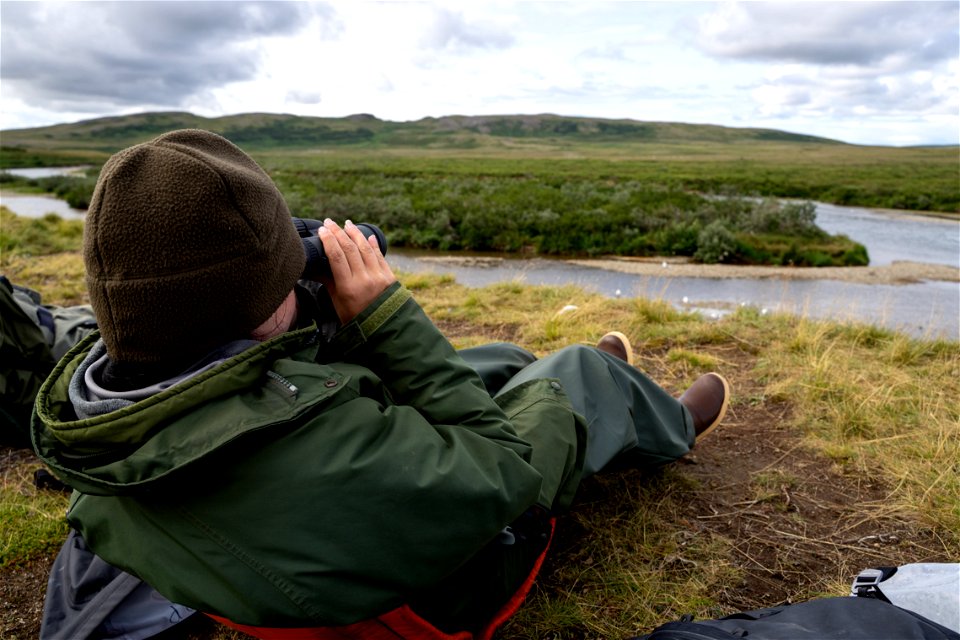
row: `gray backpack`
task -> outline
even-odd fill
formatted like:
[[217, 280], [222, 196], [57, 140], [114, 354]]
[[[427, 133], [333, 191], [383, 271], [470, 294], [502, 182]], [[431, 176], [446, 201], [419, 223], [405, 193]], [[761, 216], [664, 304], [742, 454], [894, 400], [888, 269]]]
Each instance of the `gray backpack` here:
[[40, 387], [56, 363], [71, 347], [97, 328], [92, 309], [87, 305], [64, 307], [42, 304], [40, 296], [37, 292], [12, 284], [5, 276], [0, 276], [0, 360], [3, 364], [0, 374], [0, 442], [18, 447], [29, 447], [28, 425], [34, 402]]
[[40, 636], [40, 640], [142, 640], [156, 635], [184, 621], [196, 612], [192, 609], [172, 603], [141, 580], [109, 564], [94, 554], [76, 531], [72, 531], [55, 560], [48, 580]]

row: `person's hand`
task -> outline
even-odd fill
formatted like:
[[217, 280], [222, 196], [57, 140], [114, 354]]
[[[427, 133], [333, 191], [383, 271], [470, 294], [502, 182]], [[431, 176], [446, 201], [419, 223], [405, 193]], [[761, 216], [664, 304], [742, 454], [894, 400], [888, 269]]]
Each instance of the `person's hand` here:
[[342, 324], [350, 322], [396, 280], [380, 249], [375, 237], [365, 238], [358, 228], [348, 219], [343, 229], [327, 217], [318, 233], [330, 266], [331, 276], [320, 278], [328, 292]]

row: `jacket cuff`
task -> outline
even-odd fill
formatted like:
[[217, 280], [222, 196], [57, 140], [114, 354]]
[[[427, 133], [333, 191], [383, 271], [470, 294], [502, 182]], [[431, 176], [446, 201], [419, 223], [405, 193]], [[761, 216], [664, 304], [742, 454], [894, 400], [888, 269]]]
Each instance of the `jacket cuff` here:
[[411, 292], [398, 282], [394, 282], [382, 293], [363, 311], [349, 323], [340, 328], [334, 336], [332, 341], [345, 354], [360, 346], [398, 311], [412, 296]]

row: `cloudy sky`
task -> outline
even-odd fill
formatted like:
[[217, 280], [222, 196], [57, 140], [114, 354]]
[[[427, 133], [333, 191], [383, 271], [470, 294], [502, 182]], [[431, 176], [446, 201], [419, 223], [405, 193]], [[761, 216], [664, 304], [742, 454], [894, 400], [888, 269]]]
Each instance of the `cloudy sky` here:
[[398, 122], [427, 116], [538, 113], [775, 128], [864, 144], [958, 144], [960, 140], [960, 3], [950, 2], [688, 2], [274, 2], [4, 2], [0, 3], [0, 129], [26, 127], [151, 110], [186, 110], [206, 117], [255, 111], [338, 117], [362, 112]]

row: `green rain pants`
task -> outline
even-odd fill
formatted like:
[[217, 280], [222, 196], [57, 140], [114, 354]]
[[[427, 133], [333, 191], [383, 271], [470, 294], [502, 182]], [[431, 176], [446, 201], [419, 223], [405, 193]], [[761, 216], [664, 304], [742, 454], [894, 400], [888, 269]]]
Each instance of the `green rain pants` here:
[[[587, 426], [585, 458], [581, 478], [611, 467], [654, 468], [673, 461], [687, 453], [693, 445], [695, 436], [691, 415], [679, 402], [634, 367], [593, 347], [581, 345], [570, 346], [539, 360], [533, 354], [513, 344], [497, 343], [458, 351], [464, 360], [478, 372], [488, 392], [495, 398], [525, 382], [538, 379], [552, 379], [563, 388], [575, 412], [585, 419]], [[517, 589], [545, 544], [545, 537], [519, 535], [516, 542], [489, 544], [453, 574], [411, 604], [416, 611], [444, 630], [480, 629]], [[530, 434], [519, 429], [519, 435], [533, 444], [543, 443], [545, 450], [564, 449], [554, 438], [569, 438], [550, 428], [557, 425], [542, 424], [532, 426]], [[566, 509], [576, 487], [562, 488], [563, 484], [555, 479], [550, 483], [560, 490], [553, 505]], [[537, 468], [547, 475], [557, 475], [561, 470]]]
[[506, 343], [496, 343], [459, 351], [460, 355], [479, 373], [489, 393], [495, 397], [529, 380], [546, 378], [558, 380], [576, 412], [585, 418], [588, 428], [586, 453], [582, 476], [586, 477], [613, 465], [620, 467], [652, 468], [674, 461], [689, 452], [696, 440], [692, 417], [682, 404], [636, 368], [613, 356], [587, 345], [572, 345], [541, 359], [518, 346]]

